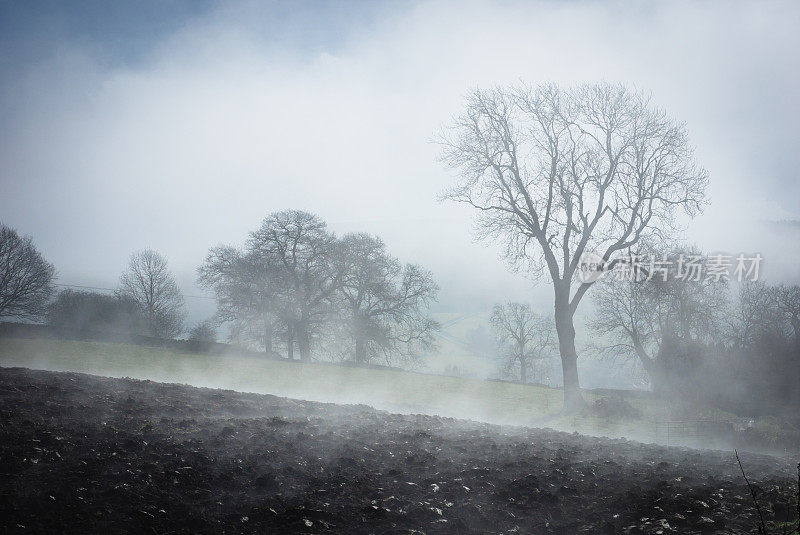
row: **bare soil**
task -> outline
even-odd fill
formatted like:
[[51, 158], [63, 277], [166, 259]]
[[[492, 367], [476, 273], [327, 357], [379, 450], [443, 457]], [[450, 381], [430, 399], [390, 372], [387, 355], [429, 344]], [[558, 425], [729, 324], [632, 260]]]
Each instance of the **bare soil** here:
[[[536, 429], [502, 427], [437, 417], [389, 414], [363, 406], [343, 406], [153, 382], [0, 367], [0, 532], [83, 533], [500, 533], [757, 533], [758, 516], [732, 452], [673, 448]], [[742, 459], [768, 522], [793, 519], [795, 504], [794, 468], [788, 460], [743, 453]]]

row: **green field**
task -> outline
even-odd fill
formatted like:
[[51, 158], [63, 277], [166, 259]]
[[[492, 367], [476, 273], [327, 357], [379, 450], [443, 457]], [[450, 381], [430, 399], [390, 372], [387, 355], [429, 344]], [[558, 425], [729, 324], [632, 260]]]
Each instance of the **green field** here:
[[0, 366], [17, 366], [60, 371], [73, 371], [113, 377], [127, 377], [276, 395], [308, 400], [368, 404], [380, 408], [402, 412], [433, 412], [443, 415], [509, 423], [529, 423], [555, 413], [560, 409], [561, 391], [556, 389], [392, 370], [355, 368], [322, 363], [305, 363], [237, 356], [213, 356], [148, 347], [96, 342], [50, 340], [0, 339]]
[[[560, 416], [562, 393], [559, 389], [538, 386], [381, 369], [354, 368], [322, 363], [305, 363], [236, 356], [213, 356], [148, 347], [96, 342], [0, 338], [0, 367], [24, 367], [56, 371], [72, 371], [112, 377], [127, 377], [275, 395], [308, 400], [351, 404], [362, 403], [393, 412], [434, 414], [501, 424], [542, 426], [612, 436], [628, 436], [654, 442], [656, 430], [646, 422], [666, 419], [663, 406], [651, 398], [619, 393], [645, 414], [643, 420], [623, 422], [594, 417]], [[591, 403], [599, 396], [587, 391], [584, 396]]]

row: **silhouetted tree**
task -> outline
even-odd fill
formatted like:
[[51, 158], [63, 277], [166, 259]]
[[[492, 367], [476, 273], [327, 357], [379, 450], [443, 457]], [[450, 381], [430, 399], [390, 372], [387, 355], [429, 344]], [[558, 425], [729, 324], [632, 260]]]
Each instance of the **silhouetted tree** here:
[[505, 239], [507, 257], [516, 268], [546, 269], [554, 289], [554, 315], [562, 365], [565, 410], [573, 410], [586, 405], [580, 393], [573, 316], [591, 283], [575, 280], [584, 253], [594, 252], [605, 262], [619, 251], [627, 250], [647, 235], [664, 235], [674, 231], [676, 208], [694, 216], [705, 202], [706, 172], [697, 166], [683, 125], [670, 119], [665, 112], [651, 105], [648, 97], [615, 84], [594, 84], [564, 90], [555, 85], [523, 86], [473, 91], [467, 101], [467, 110], [441, 138], [443, 162], [459, 171], [460, 180], [443, 197], [475, 207], [479, 215], [479, 237]]
[[307, 212], [296, 210], [286, 210], [267, 216], [260, 228], [251, 234], [247, 247], [253, 262], [259, 265], [270, 266], [270, 272], [277, 281], [276, 305], [274, 309], [284, 326], [288, 357], [292, 360], [296, 343], [302, 360], [310, 361], [313, 340], [332, 312], [331, 298], [341, 279], [334, 260], [335, 237], [327, 231], [326, 223], [316, 216]]
[[46, 307], [53, 292], [54, 266], [43, 258], [30, 237], [19, 235], [16, 230], [0, 223], [0, 318], [31, 319], [39, 319], [46, 311]]
[[211, 249], [204, 262], [198, 269], [198, 281], [201, 287], [213, 290], [217, 303], [217, 321], [230, 322], [232, 338], [240, 342], [254, 340], [269, 354], [274, 353], [274, 341], [285, 331], [276, 310], [278, 303], [278, 292], [281, 284], [280, 273], [275, 264], [276, 259], [249, 252], [241, 252], [231, 246], [219, 246]]
[[383, 242], [378, 238], [362, 233], [345, 235], [339, 242], [337, 259], [340, 263], [340, 282], [337, 287], [337, 294], [342, 300], [342, 314], [345, 328], [352, 341], [356, 363], [366, 363], [380, 356], [388, 363], [397, 358], [414, 359], [419, 356], [419, 351], [432, 348], [434, 331], [438, 328], [438, 323], [425, 315], [425, 310], [435, 298], [438, 287], [434, 282], [430, 273], [413, 264], [402, 266], [397, 259], [389, 255]]
[[149, 336], [165, 338], [175, 338], [183, 331], [184, 301], [181, 293], [173, 277], [168, 269], [167, 261], [158, 253], [149, 249], [132, 254], [126, 272], [121, 276], [118, 295], [129, 298], [137, 304], [147, 320]]
[[744, 281], [740, 286], [730, 309], [727, 324], [728, 337], [736, 346], [745, 347], [752, 345], [763, 331], [775, 329], [781, 324], [774, 291], [764, 281]]
[[490, 316], [490, 323], [499, 345], [505, 373], [509, 373], [512, 370], [518, 370], [521, 383], [527, 383], [536, 362], [540, 362], [548, 356], [548, 351], [554, 342], [553, 329], [551, 322], [531, 309], [529, 304], [511, 302], [506, 304], [495, 305]]

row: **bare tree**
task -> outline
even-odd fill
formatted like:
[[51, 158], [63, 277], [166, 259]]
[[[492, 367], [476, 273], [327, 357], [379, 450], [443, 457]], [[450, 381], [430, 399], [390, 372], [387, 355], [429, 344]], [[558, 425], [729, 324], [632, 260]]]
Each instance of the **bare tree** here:
[[[635, 359], [643, 368], [648, 383], [654, 388], [659, 388], [659, 364], [658, 360], [665, 338], [677, 337], [685, 342], [694, 341], [710, 342], [718, 340], [721, 329], [722, 316], [726, 310], [728, 289], [725, 281], [699, 278], [680, 279], [677, 275], [677, 261], [668, 260], [669, 264], [665, 276], [649, 274], [644, 271], [627, 273], [624, 277], [617, 277], [615, 273], [610, 273], [602, 280], [596, 283], [592, 291], [596, 314], [589, 325], [602, 340], [593, 345], [599, 354], [627, 362]], [[657, 258], [700, 257], [700, 253], [695, 249], [685, 249], [668, 256], [653, 254]]]
[[759, 279], [759, 281], [744, 281], [740, 284], [737, 295], [729, 314], [728, 337], [738, 347], [747, 347], [753, 345], [759, 337], [770, 337], [784, 339], [800, 348], [800, 286], [783, 284], [772, 286]]
[[656, 368], [655, 360], [661, 345], [661, 336], [659, 320], [662, 303], [658, 301], [652, 302], [652, 292], [648, 292], [643, 283], [626, 280], [611, 280], [599, 281], [593, 291], [595, 306], [595, 316], [589, 326], [600, 336], [605, 338], [591, 345], [600, 355], [627, 364], [636, 358], [644, 371], [646, 382], [651, 385], [655, 384]]
[[[714, 375], [707, 383], [720, 382], [719, 377], [727, 378], [726, 388], [718, 394], [751, 408], [768, 408], [774, 414], [785, 413], [799, 415], [800, 397], [797, 387], [800, 376], [800, 346], [797, 336], [798, 298], [798, 287], [783, 285], [772, 286], [762, 281], [745, 281], [740, 287], [730, 309], [728, 339], [728, 355], [723, 364], [711, 370]], [[736, 385], [735, 389], [727, 385]]]
[[466, 111], [441, 138], [443, 162], [459, 172], [460, 180], [442, 197], [473, 206], [478, 212], [478, 238], [503, 238], [507, 244], [506, 256], [513, 266], [536, 272], [544, 268], [553, 284], [555, 322], [562, 365], [565, 411], [575, 410], [586, 405], [580, 393], [573, 316], [591, 283], [575, 280], [584, 253], [594, 252], [605, 262], [649, 235], [661, 237], [674, 231], [676, 209], [681, 208], [691, 217], [700, 211], [705, 200], [706, 172], [697, 166], [683, 125], [670, 119], [664, 111], [652, 106], [647, 96], [613, 84], [595, 84], [565, 90], [554, 85], [524, 86], [473, 91], [467, 101]]
[[54, 291], [53, 284], [55, 269], [53, 265], [45, 260], [35, 246], [31, 238], [20, 236], [16, 230], [0, 223], [0, 318], [37, 319], [45, 313], [50, 298]]
[[198, 283], [203, 287], [214, 291], [217, 303], [216, 320], [220, 322], [230, 322], [232, 339], [245, 343], [253, 341], [261, 345], [266, 353], [273, 355], [275, 339], [281, 335], [283, 325], [277, 310], [280, 285], [280, 272], [273, 258], [260, 255], [255, 252], [242, 252], [230, 246], [219, 246], [211, 249], [204, 262], [198, 269]]
[[326, 230], [326, 223], [316, 216], [307, 212], [296, 210], [286, 210], [268, 216], [257, 231], [252, 233], [248, 242], [248, 247], [255, 263], [274, 266], [274, 276], [279, 280], [276, 310], [285, 326], [288, 357], [293, 359], [295, 341], [303, 361], [311, 360], [312, 342], [320, 327], [328, 320], [332, 311], [331, 298], [341, 279], [332, 256], [336, 238]]
[[167, 262], [160, 254], [150, 249], [146, 249], [132, 255], [126, 272], [121, 276], [118, 295], [132, 299], [139, 307], [147, 320], [150, 335], [163, 338], [175, 338], [183, 331], [184, 310], [184, 299], [173, 277], [168, 269]]
[[402, 266], [398, 260], [387, 253], [384, 243], [376, 237], [361, 233], [345, 235], [340, 241], [338, 259], [341, 263], [341, 279], [336, 291], [343, 302], [344, 326], [352, 340], [356, 362], [365, 363], [381, 355], [388, 364], [397, 358], [414, 360], [420, 351], [433, 347], [433, 332], [438, 329], [438, 323], [424, 314], [425, 310], [435, 298], [438, 287], [433, 281], [431, 274], [416, 265], [409, 264]]
[[744, 281], [739, 287], [728, 318], [728, 336], [738, 347], [746, 347], [752, 344], [759, 331], [764, 319], [763, 317], [767, 311], [769, 298], [767, 285], [762, 281]]
[[775, 287], [773, 291], [777, 308], [784, 317], [786, 322], [790, 325], [795, 345], [800, 349], [800, 285], [788, 285], [782, 284]]
[[520, 382], [527, 383], [529, 379], [529, 374], [535, 366], [548, 356], [548, 350], [554, 342], [552, 323], [546, 318], [538, 314], [527, 304], [511, 302], [503, 305], [499, 304], [494, 306], [490, 319], [490, 323], [500, 346], [505, 370], [519, 369]]

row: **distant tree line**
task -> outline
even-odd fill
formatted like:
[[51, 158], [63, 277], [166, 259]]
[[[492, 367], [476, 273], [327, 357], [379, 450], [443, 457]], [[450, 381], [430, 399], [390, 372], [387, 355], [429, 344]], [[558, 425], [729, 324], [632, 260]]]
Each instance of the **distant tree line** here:
[[110, 295], [97, 292], [66, 289], [59, 292], [48, 309], [46, 317], [48, 324], [69, 329], [141, 334], [147, 334], [147, 323], [137, 303], [126, 296]]
[[[216, 341], [218, 325], [228, 324], [233, 342], [248, 346], [256, 346], [273, 355], [310, 361], [313, 355], [365, 364], [373, 362], [393, 364], [414, 362], [425, 351], [433, 347], [438, 324], [426, 314], [439, 289], [429, 272], [416, 264], [403, 264], [389, 253], [380, 238], [362, 233], [350, 233], [339, 238], [329, 231], [325, 222], [311, 213], [289, 209], [267, 216], [259, 228], [251, 232], [243, 249], [226, 246], [213, 247], [198, 270], [199, 285], [214, 292], [218, 309], [214, 321], [199, 322], [188, 330], [189, 339], [204, 342]], [[21, 237], [12, 229], [3, 225], [0, 229], [0, 260], [4, 269], [0, 283], [0, 317], [31, 320], [45, 319], [51, 325], [86, 331], [122, 332], [168, 339], [177, 337], [186, 331], [184, 298], [163, 256], [149, 248], [133, 254], [113, 294], [67, 289], [54, 293], [55, 268], [43, 259], [29, 237]]]
[[215, 293], [218, 306], [218, 321], [232, 324], [232, 338], [241, 343], [257, 344], [267, 352], [308, 361], [316, 351], [328, 357], [354, 361], [361, 364], [379, 361], [385, 363], [409, 363], [434, 344], [433, 334], [439, 325], [426, 314], [427, 307], [434, 301], [438, 288], [429, 272], [414, 264], [402, 264], [387, 252], [385, 245], [379, 238], [361, 233], [347, 234], [340, 238], [328, 231], [326, 223], [311, 213], [295, 210], [272, 213], [251, 233], [243, 249], [223, 245], [212, 248], [198, 271], [199, 284]]
[[127, 333], [166, 339], [176, 338], [184, 332], [184, 320], [185, 316], [183, 296], [168, 268], [167, 261], [158, 252], [148, 249], [131, 254], [127, 268], [121, 276], [119, 286], [113, 294], [67, 289], [60, 291], [47, 308], [46, 319], [48, 323], [55, 326], [81, 330]]
[[[649, 278], [643, 275], [619, 279], [610, 276], [600, 281], [594, 289], [595, 317], [591, 324], [599, 340], [595, 347], [601, 355], [626, 363], [634, 363], [654, 391], [670, 396], [712, 404], [735, 412], [755, 414], [787, 410], [797, 413], [800, 404], [800, 285], [770, 285], [762, 281], [744, 281], [735, 289], [729, 281], [707, 279], [681, 280], [673, 276]], [[697, 249], [684, 249], [673, 254], [699, 255]]]
[[121, 276], [118, 289], [111, 295], [94, 291], [66, 289], [56, 293], [54, 283], [56, 272], [54, 266], [43, 258], [30, 237], [22, 236], [13, 228], [0, 223], [0, 318], [29, 321], [45, 319], [49, 324], [74, 329], [132, 333], [161, 338], [174, 338], [183, 332], [185, 315], [183, 298], [163, 256], [149, 249], [132, 254], [126, 271]]

